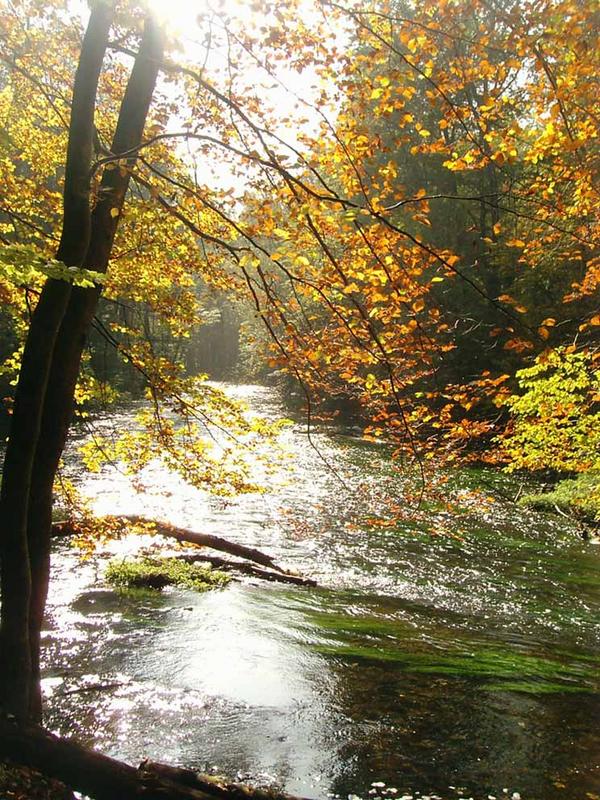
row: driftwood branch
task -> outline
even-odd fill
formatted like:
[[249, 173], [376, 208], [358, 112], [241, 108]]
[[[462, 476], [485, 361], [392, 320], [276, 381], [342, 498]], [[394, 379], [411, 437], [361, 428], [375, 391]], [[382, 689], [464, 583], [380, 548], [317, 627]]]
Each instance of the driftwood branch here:
[[[123, 523], [146, 526], [150, 532], [183, 542], [223, 552], [252, 562], [266, 568], [264, 569], [240, 562], [232, 562], [218, 557], [199, 555], [192, 553], [180, 556], [183, 560], [208, 562], [219, 568], [233, 570], [266, 580], [283, 582], [307, 586], [317, 586], [316, 581], [292, 573], [278, 566], [272, 557], [254, 548], [248, 547], [211, 534], [206, 534], [175, 526], [165, 522], [132, 515], [125, 515], [118, 518]], [[76, 526], [68, 520], [52, 524], [52, 534], [56, 537], [66, 537], [76, 533]]]
[[185, 553], [176, 557], [189, 563], [194, 563], [198, 562], [209, 563], [215, 568], [227, 571], [235, 571], [247, 575], [274, 582], [281, 582], [305, 586], [317, 586], [317, 582], [313, 579], [304, 577], [287, 572], [271, 571], [247, 563], [230, 561], [217, 556], [208, 556], [192, 553]]
[[98, 800], [198, 800], [294, 800], [288, 796], [278, 792], [251, 788], [237, 784], [229, 784], [208, 776], [198, 774], [191, 770], [145, 761], [137, 768], [116, 760], [84, 747], [72, 740], [62, 739], [36, 726], [18, 726], [11, 721], [1, 720], [0, 725], [0, 760], [9, 759], [15, 763], [33, 768], [45, 775], [59, 780], [66, 785]]
[[189, 529], [177, 527], [163, 521], [159, 521], [139, 516], [127, 515], [119, 518], [132, 524], [147, 525], [155, 533], [170, 538], [200, 546], [207, 547], [249, 560], [261, 565], [282, 572], [286, 571], [277, 566], [272, 557], [256, 549], [235, 543], [218, 536], [196, 532]]

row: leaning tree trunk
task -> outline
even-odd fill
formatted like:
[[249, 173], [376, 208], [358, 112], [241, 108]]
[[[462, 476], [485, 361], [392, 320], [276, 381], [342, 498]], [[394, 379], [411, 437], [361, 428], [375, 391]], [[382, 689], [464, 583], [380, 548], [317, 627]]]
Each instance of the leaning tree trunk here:
[[301, 800], [275, 790], [263, 789], [225, 782], [212, 776], [199, 774], [192, 770], [175, 767], [155, 762], [145, 761], [137, 768], [81, 746], [72, 740], [62, 739], [35, 726], [15, 726], [0, 719], [0, 757], [35, 768], [45, 775], [56, 778], [71, 787], [99, 800]]
[[[37, 720], [41, 713], [40, 672], [40, 634], [46, 600], [49, 577], [53, 484], [73, 413], [74, 395], [84, 344], [102, 291], [99, 286], [92, 288], [74, 287], [56, 341], [45, 398], [40, 435], [36, 450], [31, 485], [28, 524], [28, 539], [31, 563], [32, 589], [29, 625], [29, 637], [32, 669], [31, 674], [30, 717]], [[147, 17], [140, 46], [122, 102], [111, 151], [115, 158], [135, 150], [140, 144], [163, 53], [163, 32], [152, 18]], [[92, 213], [89, 245], [83, 264], [85, 268], [101, 273], [106, 272], [130, 177], [129, 170], [111, 169], [104, 172], [99, 193], [99, 199]]]
[[[9, 438], [5, 456], [0, 497], [0, 573], [2, 613], [0, 628], [0, 704], [19, 718], [25, 718], [29, 712], [31, 681], [31, 655], [29, 643], [29, 616], [32, 581], [27, 527], [34, 460], [40, 433], [46, 389], [57, 335], [70, 297], [71, 287], [67, 281], [47, 280], [33, 315], [24, 350], [15, 398]], [[98, 81], [112, 19], [112, 7], [105, 3], [96, 3], [93, 8], [83, 44], [74, 84], [69, 138], [65, 169], [63, 227], [56, 258], [69, 266], [81, 266], [88, 248], [90, 231], [89, 189], [94, 127], [94, 112]]]

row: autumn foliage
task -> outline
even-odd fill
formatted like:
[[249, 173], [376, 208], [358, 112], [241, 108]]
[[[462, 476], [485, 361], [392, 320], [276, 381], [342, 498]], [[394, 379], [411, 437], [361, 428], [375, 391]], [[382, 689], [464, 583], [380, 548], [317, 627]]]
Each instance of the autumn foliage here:
[[[362, 418], [366, 435], [394, 440], [398, 451], [426, 460], [474, 457], [532, 467], [552, 466], [543, 451], [529, 460], [518, 453], [529, 446], [516, 393], [531, 393], [517, 377], [568, 356], [595, 372], [600, 324], [598, 230], [598, 17], [591, 4], [537, 0], [498, 5], [482, 0], [357, 3], [287, 1], [276, 5], [254, 2], [252, 19], [203, 10], [196, 19], [198, 49], [167, 54], [143, 145], [127, 160], [112, 157], [108, 143], [139, 32], [139, 12], [122, 3], [102, 78], [92, 188], [98, 192], [104, 170], [130, 170], [132, 181], [104, 289], [103, 334], [145, 378], [156, 412], [147, 414], [147, 429], [191, 476], [186, 449], [199, 461], [203, 453], [178, 442], [159, 404], [181, 413], [196, 433], [195, 406], [219, 425], [233, 422], [231, 407], [186, 374], [182, 352], [208, 293], [223, 293], [250, 304], [267, 334], [270, 366], [287, 370], [300, 385], [311, 416], [350, 408]], [[60, 2], [27, 1], [3, 9], [0, 102], [3, 133], [0, 148], [0, 234], [3, 245], [0, 291], [15, 350], [6, 354], [5, 371], [17, 371], [19, 345], [55, 245], [72, 76], [80, 44], [81, 24]], [[558, 406], [546, 410], [545, 433], [561, 429]], [[196, 469], [195, 481], [218, 482], [222, 477], [214, 464], [211, 470]], [[589, 395], [583, 414], [594, 413], [597, 395]], [[157, 332], [178, 347], [157, 347]], [[262, 340], [257, 327], [249, 324], [245, 336]], [[100, 391], [89, 376], [89, 392]]]

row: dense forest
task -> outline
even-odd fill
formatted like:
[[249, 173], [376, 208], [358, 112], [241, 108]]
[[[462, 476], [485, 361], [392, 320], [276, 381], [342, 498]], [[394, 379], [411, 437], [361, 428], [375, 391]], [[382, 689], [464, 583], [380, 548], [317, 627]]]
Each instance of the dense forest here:
[[[78, 484], [61, 466], [70, 431], [133, 408], [125, 423], [84, 438], [77, 468], [95, 473], [114, 465], [138, 477], [158, 461], [193, 488], [223, 499], [269, 491], [277, 468], [274, 451], [292, 424], [301, 425], [328, 476], [347, 489], [343, 464], [316, 440], [324, 432], [351, 432], [368, 454], [362, 482], [384, 485], [373, 465], [385, 452], [385, 469], [402, 481], [402, 497], [360, 494], [362, 522], [371, 532], [421, 524], [426, 531], [456, 535], [449, 478], [455, 470], [475, 470], [529, 487], [528, 506], [552, 512], [593, 540], [600, 517], [600, 266], [598, 221], [599, 11], [595, 3], [570, 0], [377, 0], [373, 4], [304, 0], [211, 7], [94, 0], [85, 6], [63, 0], [0, 0], [0, 428], [6, 438], [0, 504], [0, 752], [98, 797], [196, 797], [253, 790], [202, 783], [159, 764], [140, 790], [138, 771], [118, 765], [43, 732], [42, 645], [53, 541], [61, 525], [88, 555], [100, 543], [140, 528], [251, 560], [254, 578], [313, 585], [311, 577], [281, 568], [249, 542], [233, 542], [132, 515], [94, 514]], [[281, 414], [250, 414], [230, 385], [262, 384], [280, 398]], [[179, 573], [155, 571], [145, 581], [156, 588], [175, 581], [192, 590], [199, 576]]]

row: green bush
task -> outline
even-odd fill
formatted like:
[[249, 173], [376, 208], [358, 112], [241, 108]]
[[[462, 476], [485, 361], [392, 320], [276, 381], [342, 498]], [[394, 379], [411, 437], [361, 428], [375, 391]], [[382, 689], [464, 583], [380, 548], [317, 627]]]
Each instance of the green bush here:
[[522, 394], [510, 396], [505, 402], [511, 413], [511, 424], [500, 442], [510, 461], [508, 469], [548, 470], [583, 473], [600, 469], [600, 375], [598, 354], [585, 350], [576, 352], [569, 348], [560, 348], [541, 354], [533, 366], [516, 372]]

